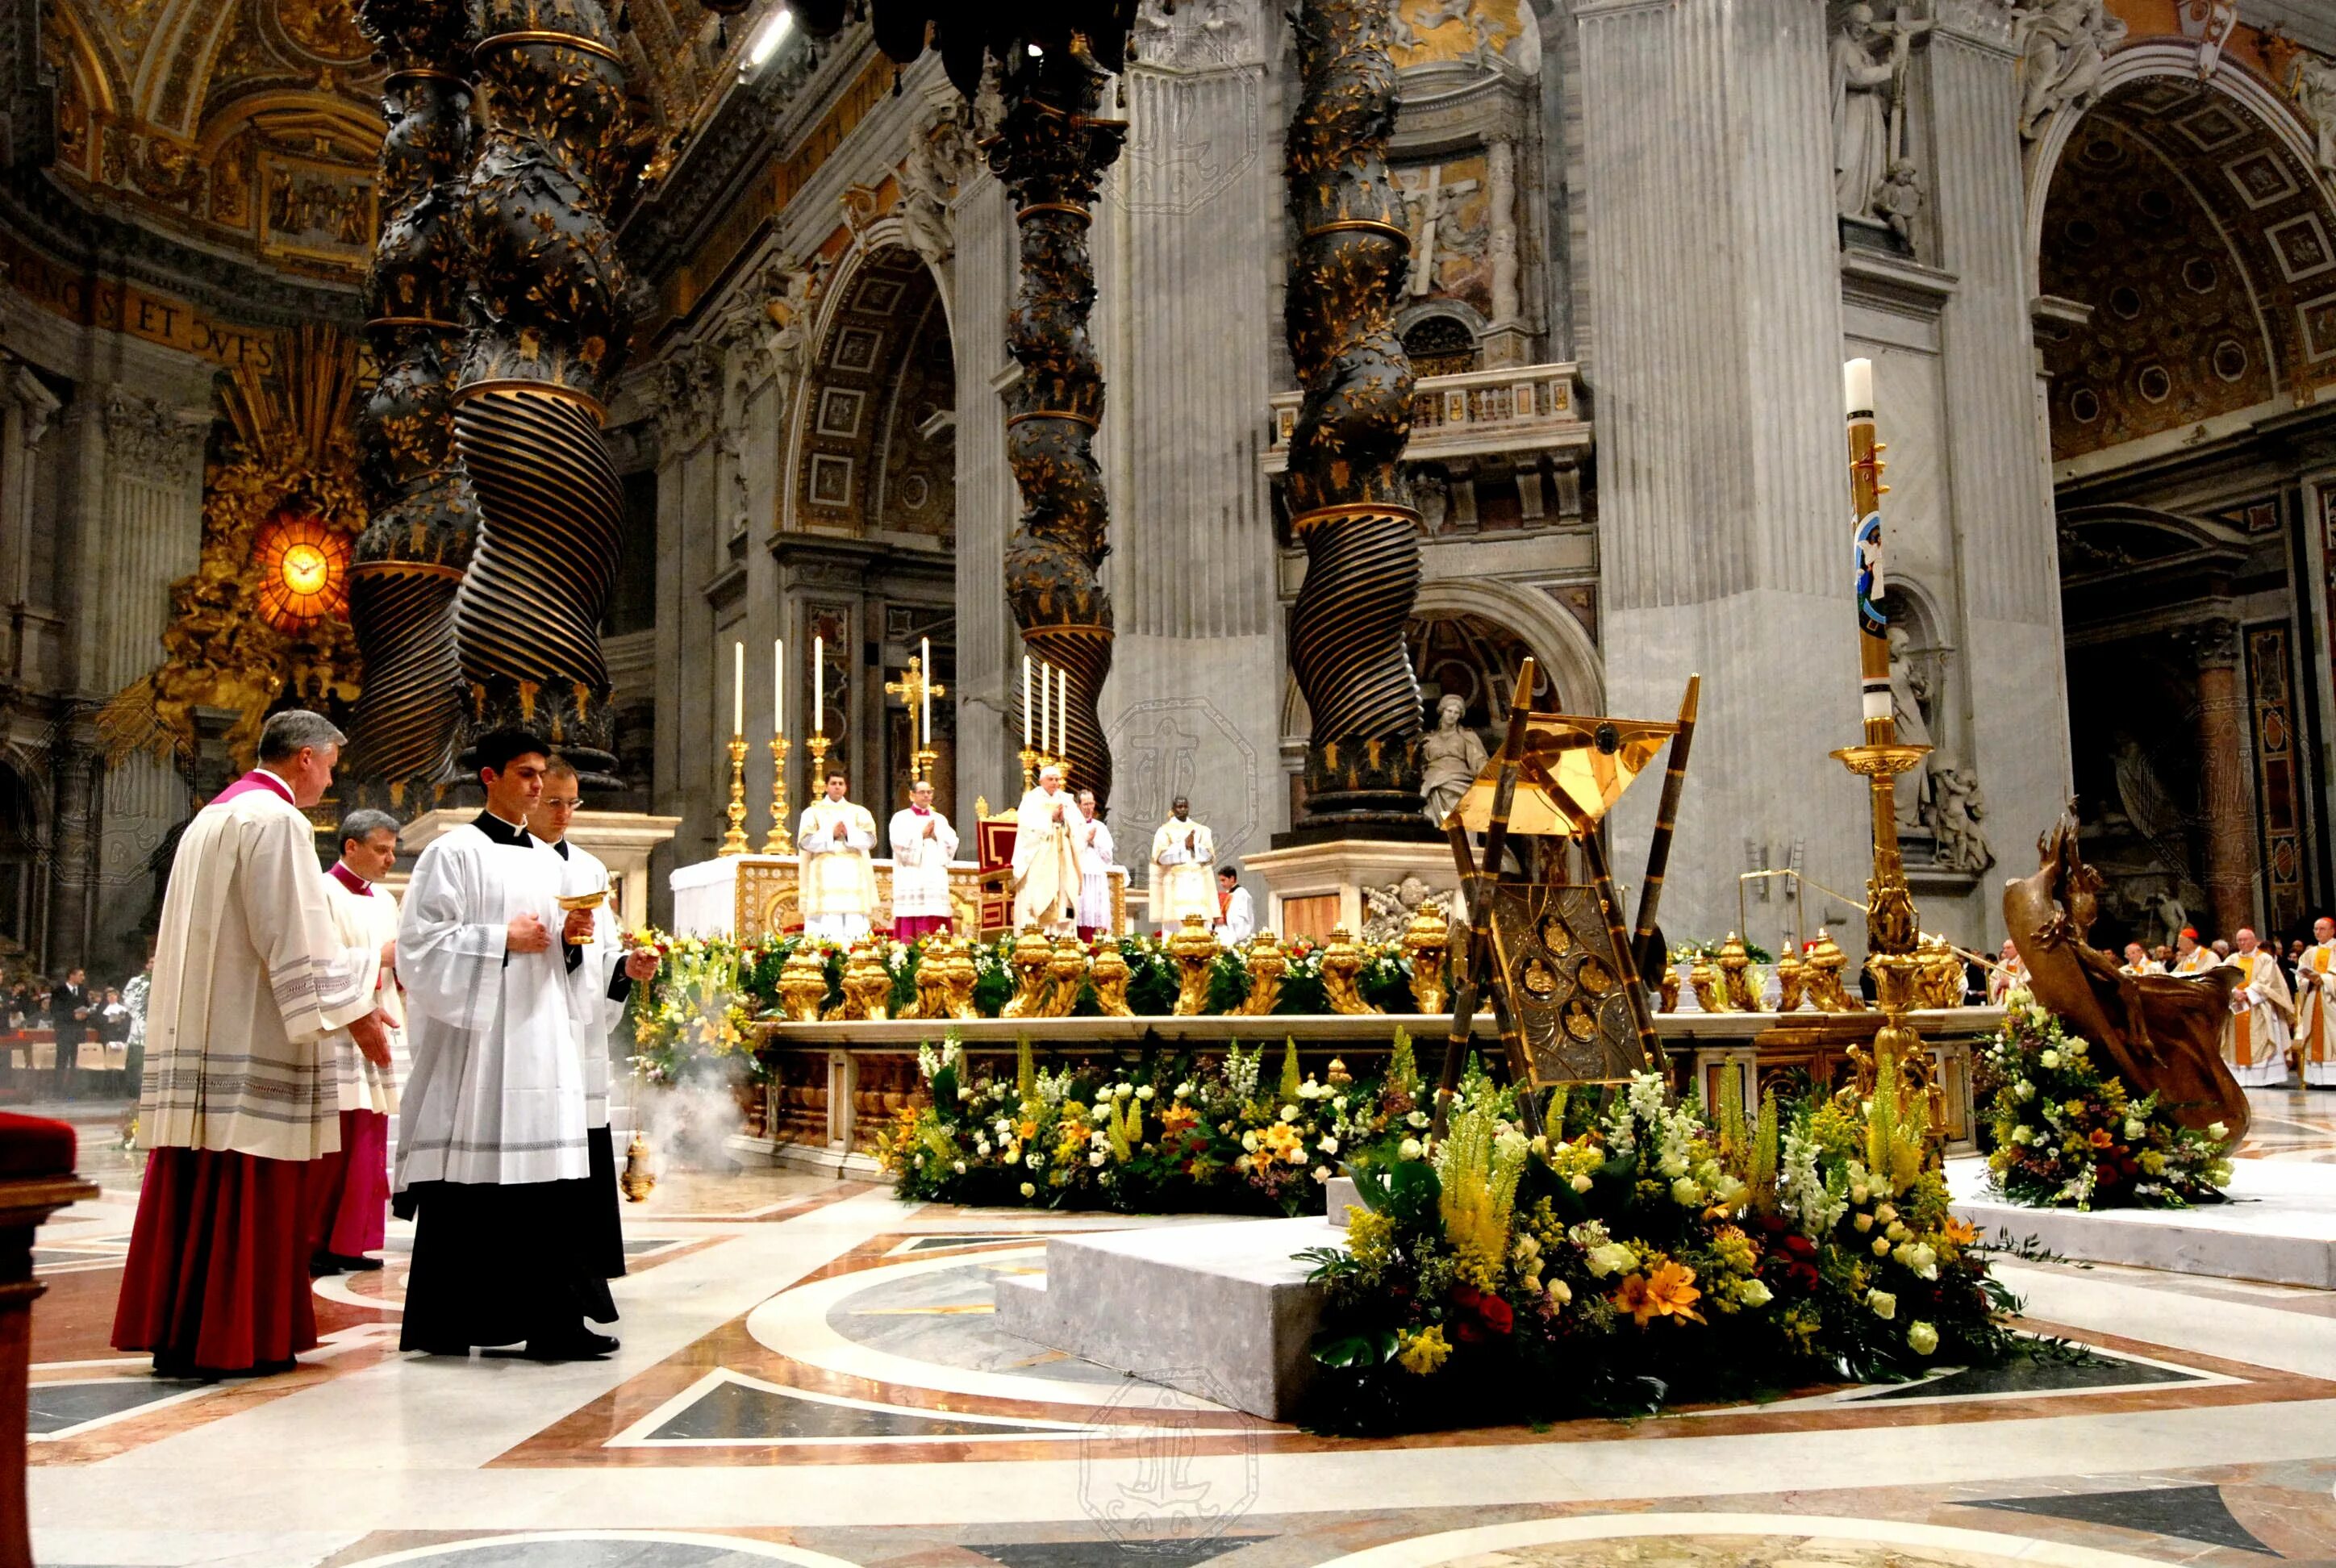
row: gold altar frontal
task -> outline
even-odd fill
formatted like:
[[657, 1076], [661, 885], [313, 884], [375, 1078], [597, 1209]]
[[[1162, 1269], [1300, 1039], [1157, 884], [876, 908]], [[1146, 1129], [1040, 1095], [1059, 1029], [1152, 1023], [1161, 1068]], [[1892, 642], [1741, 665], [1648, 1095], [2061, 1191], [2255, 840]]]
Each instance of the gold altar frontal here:
[[[674, 930], [687, 934], [719, 934], [743, 940], [774, 940], [802, 929], [799, 858], [794, 855], [749, 853], [719, 857], [677, 870], [669, 880], [675, 901]], [[988, 939], [1004, 933], [1011, 898], [1004, 887], [1004, 866], [960, 860], [951, 863], [949, 877], [953, 930]], [[882, 922], [891, 909], [893, 866], [889, 857], [871, 861], [876, 883], [875, 919]], [[1128, 932], [1125, 868], [1113, 867], [1110, 879], [1114, 935]]]
[[[875, 1135], [922, 1094], [917, 1049], [953, 1031], [968, 1056], [1011, 1058], [1026, 1037], [1043, 1060], [1116, 1057], [1152, 1049], [1214, 1054], [1232, 1045], [1294, 1041], [1305, 1069], [1320, 1076], [1334, 1056], [1358, 1072], [1389, 1048], [1398, 1026], [1418, 1042], [1443, 1038], [1452, 1021], [1446, 1014], [1300, 1015], [1026, 1018], [760, 1022], [758, 1052], [771, 1074], [746, 1135], [732, 1144], [740, 1156], [871, 1172]], [[1855, 1081], [1858, 1052], [1869, 1052], [1883, 1015], [1874, 1012], [1667, 1013], [1655, 1016], [1676, 1086], [1716, 1105], [1728, 1076], [1735, 1076], [1747, 1106], [1795, 1075], [1836, 1087]], [[1975, 1122], [1972, 1066], [1977, 1047], [2001, 1027], [2000, 1008], [1968, 1007], [1913, 1011], [1909, 1019], [1919, 1031], [1942, 1104], [1945, 1140], [1952, 1152], [1970, 1151]], [[1502, 1047], [1493, 1015], [1478, 1013], [1473, 1033], [1484, 1060], [1498, 1061]]]

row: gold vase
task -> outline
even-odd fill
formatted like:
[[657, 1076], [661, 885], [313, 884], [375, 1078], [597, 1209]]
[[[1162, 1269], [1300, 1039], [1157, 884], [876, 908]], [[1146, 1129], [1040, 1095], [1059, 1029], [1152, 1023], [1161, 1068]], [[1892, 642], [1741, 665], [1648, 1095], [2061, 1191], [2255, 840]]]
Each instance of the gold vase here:
[[851, 950], [842, 978], [843, 999], [825, 1016], [831, 1021], [882, 1021], [888, 1018], [892, 978], [878, 958], [872, 943], [863, 941]]
[[1027, 926], [1014, 942], [1008, 955], [1008, 965], [1016, 981], [1016, 992], [1001, 1011], [1001, 1017], [1019, 1018], [1044, 1016], [1041, 1010], [1045, 1001], [1048, 970], [1053, 958], [1053, 944], [1036, 923]]
[[785, 1017], [795, 1023], [818, 1022], [827, 992], [827, 981], [822, 959], [807, 943], [798, 947], [784, 962], [778, 987]]
[[1777, 1009], [1778, 1013], [1791, 1013], [1798, 1010], [1803, 1004], [1806, 975], [1806, 968], [1798, 955], [1788, 948], [1777, 962], [1776, 969], [1780, 988]]
[[1179, 973], [1180, 989], [1173, 1009], [1174, 1016], [1188, 1017], [1202, 1014], [1207, 1005], [1211, 969], [1221, 949], [1199, 913], [1188, 913], [1183, 917], [1179, 930], [1171, 936], [1166, 946]]
[[1272, 931], [1259, 933], [1243, 950], [1243, 961], [1250, 982], [1249, 995], [1234, 1011], [1241, 1016], [1265, 1016], [1271, 1013], [1278, 1002], [1280, 990], [1289, 963]]
[[1062, 936], [1056, 940], [1046, 969], [1047, 988], [1040, 1017], [1065, 1018], [1072, 1015], [1087, 974], [1088, 961], [1085, 948], [1074, 936]]
[[1728, 1008], [1730, 1011], [1748, 1013], [1761, 1011], [1758, 998], [1753, 991], [1750, 981], [1751, 960], [1743, 940], [1737, 933], [1730, 932], [1721, 945], [1718, 966], [1723, 978]]
[[1708, 1013], [1719, 1013], [1730, 1010], [1726, 999], [1719, 974], [1699, 952], [1689, 968], [1689, 983], [1701, 1010]]
[[1411, 960], [1410, 986], [1416, 1011], [1422, 1014], [1440, 1014], [1447, 1008], [1448, 995], [1445, 979], [1445, 963], [1450, 942], [1450, 924], [1441, 910], [1427, 904], [1414, 916], [1400, 943]]
[[1367, 1015], [1381, 1010], [1367, 1002], [1359, 994], [1358, 976], [1365, 960], [1349, 930], [1342, 926], [1332, 930], [1323, 952], [1320, 967], [1327, 1003], [1334, 1013], [1345, 1015]]
[[1845, 955], [1826, 930], [1821, 929], [1807, 959], [1806, 984], [1814, 1006], [1821, 1012], [1845, 1013], [1866, 1010], [1861, 998], [1851, 997], [1844, 985]]
[[1100, 1012], [1106, 1017], [1133, 1017], [1127, 999], [1127, 991], [1132, 980], [1132, 972], [1116, 944], [1105, 940], [1094, 956], [1089, 966], [1089, 978], [1094, 986]]
[[922, 1019], [945, 1019], [953, 1016], [949, 1010], [948, 979], [957, 944], [945, 935], [929, 940], [920, 950], [915, 980], [918, 999], [900, 1016]]

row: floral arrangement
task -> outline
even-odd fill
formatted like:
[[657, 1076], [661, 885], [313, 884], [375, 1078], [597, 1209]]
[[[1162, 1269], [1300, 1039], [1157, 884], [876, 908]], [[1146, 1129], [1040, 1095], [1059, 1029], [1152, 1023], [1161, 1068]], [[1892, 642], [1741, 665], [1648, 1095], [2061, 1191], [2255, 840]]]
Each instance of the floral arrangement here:
[[1994, 1146], [1988, 1159], [1990, 1184], [2012, 1202], [2037, 1207], [2178, 1207], [2220, 1200], [2232, 1174], [2228, 1130], [2218, 1122], [2201, 1131], [2178, 1124], [2153, 1093], [2135, 1100], [2117, 1076], [2099, 1069], [2085, 1039], [2068, 1034], [2058, 1018], [2037, 1004], [2025, 989], [2008, 994], [2004, 1026], [1987, 1049], [1983, 1076], [1995, 1085], [1989, 1115]]
[[906, 1107], [879, 1138], [879, 1155], [902, 1197], [977, 1204], [1191, 1212], [1320, 1213], [1322, 1186], [1342, 1167], [1369, 1170], [1419, 1157], [1427, 1117], [1411, 1041], [1397, 1028], [1384, 1076], [1358, 1082], [1334, 1061], [1322, 1080], [1301, 1073], [1295, 1042], [1285, 1042], [1278, 1074], [1268, 1076], [1262, 1047], [1231, 1047], [1221, 1059], [1154, 1054], [1137, 1063], [1039, 1070], [1028, 1039], [1020, 1042], [1011, 1079], [969, 1066], [955, 1034], [919, 1053], [931, 1101]]
[[762, 1076], [754, 1047], [753, 1020], [762, 996], [774, 993], [775, 977], [786, 953], [725, 940], [681, 937], [644, 930], [632, 935], [633, 947], [654, 949], [660, 957], [660, 970], [649, 985], [634, 987], [627, 1002], [637, 1049], [630, 1060], [637, 1075], [654, 1085], [673, 1085], [702, 1066], [741, 1061], [751, 1078]]
[[1731, 1098], [1708, 1115], [1696, 1103], [1671, 1101], [1659, 1075], [1639, 1074], [1623, 1093], [1552, 1095], [1543, 1137], [1529, 1140], [1515, 1121], [1513, 1094], [1475, 1075], [1465, 1080], [1445, 1140], [1354, 1171], [1366, 1208], [1351, 1210], [1347, 1245], [1308, 1253], [1328, 1300], [1313, 1354], [1322, 1371], [1314, 1419], [1330, 1429], [1362, 1432], [1654, 1409], [1680, 1397], [1712, 1398], [1830, 1379], [1877, 1380], [1916, 1375], [1932, 1365], [1999, 1361], [2013, 1346], [1997, 1314], [2012, 1304], [1973, 1249], [1977, 1233], [1951, 1216], [1943, 1177], [1928, 1157], [1927, 1111], [1884, 1057], [1870, 1102], [1847, 1095], [1786, 1105], [1767, 1096], [1750, 1122]]

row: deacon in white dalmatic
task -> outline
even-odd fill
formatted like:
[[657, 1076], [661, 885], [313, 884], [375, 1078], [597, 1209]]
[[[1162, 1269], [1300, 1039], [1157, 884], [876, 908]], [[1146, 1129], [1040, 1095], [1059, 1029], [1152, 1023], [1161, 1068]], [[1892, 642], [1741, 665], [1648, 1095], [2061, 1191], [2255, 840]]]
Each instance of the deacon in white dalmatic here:
[[[584, 1079], [588, 1167], [585, 1211], [581, 1218], [594, 1271], [608, 1280], [626, 1275], [616, 1164], [609, 1119], [610, 1040], [635, 981], [653, 979], [659, 962], [654, 950], [628, 951], [608, 870], [590, 851], [570, 841], [569, 833], [580, 803], [580, 778], [572, 763], [556, 755], [548, 760], [540, 798], [528, 814], [528, 828], [541, 848], [560, 861], [560, 895], [570, 900], [607, 894], [599, 906], [566, 915], [567, 946], [583, 956], [567, 966], [570, 1009]], [[579, 912], [587, 929], [577, 930]]]
[[2323, 915], [2313, 923], [2313, 944], [2303, 950], [2296, 961], [2296, 983], [2300, 993], [2295, 1042], [2301, 1057], [2304, 1085], [2318, 1087], [2336, 1086], [2336, 920]]
[[[384, 1246], [389, 1189], [388, 1120], [397, 1110], [396, 1069], [404, 1052], [403, 1000], [392, 969], [383, 968], [376, 982], [377, 1012], [389, 1029], [390, 1058], [378, 1064], [365, 1057], [346, 1029], [326, 1036], [338, 1096], [341, 1148], [318, 1162], [312, 1189], [310, 1273], [316, 1275], [380, 1270], [383, 1261], [367, 1254]], [[395, 866], [400, 823], [386, 812], [361, 808], [345, 815], [339, 826], [340, 858], [325, 874], [326, 899], [336, 928], [348, 946], [381, 949], [394, 942], [400, 920], [395, 893], [377, 885]]]
[[1115, 846], [1110, 830], [1103, 820], [1093, 791], [1081, 789], [1076, 798], [1086, 825], [1078, 836], [1082, 872], [1076, 920], [1077, 934], [1082, 940], [1092, 940], [1097, 936], [1117, 933], [1113, 908], [1111, 871], [1114, 863]]
[[2246, 979], [2231, 997], [2232, 1013], [2224, 1027], [2223, 1047], [2236, 1079], [2244, 1086], [2278, 1086], [2285, 1084], [2288, 1074], [2286, 1056], [2295, 1008], [2276, 956], [2260, 945], [2253, 930], [2243, 927], [2234, 934], [2234, 950], [2225, 963], [2243, 969]]
[[946, 817], [933, 806], [934, 790], [929, 779], [911, 782], [910, 804], [894, 814], [888, 827], [892, 862], [891, 901], [894, 940], [904, 944], [951, 929], [953, 911], [949, 895], [949, 868], [959, 848], [959, 836]]
[[876, 841], [873, 817], [865, 808], [848, 800], [848, 778], [840, 769], [830, 769], [824, 777], [824, 796], [811, 803], [802, 814], [796, 837], [801, 866], [800, 897], [806, 937], [849, 946], [869, 934], [877, 892], [871, 856]]
[[1177, 931], [1186, 915], [1199, 915], [1206, 926], [1214, 927], [1220, 917], [1218, 889], [1212, 874], [1215, 848], [1211, 829], [1190, 819], [1190, 800], [1179, 794], [1172, 803], [1172, 816], [1156, 830], [1151, 850], [1153, 913], [1164, 935]]
[[1017, 811], [1017, 835], [1010, 866], [1015, 891], [1011, 922], [1017, 931], [1034, 924], [1051, 936], [1076, 932], [1084, 868], [1079, 844], [1087, 823], [1077, 803], [1064, 787], [1062, 768], [1050, 765], [1039, 771], [1037, 785], [1025, 794]]
[[409, 1000], [413, 1067], [404, 1097], [395, 1181], [399, 1212], [416, 1220], [400, 1347], [446, 1355], [524, 1340], [529, 1357], [561, 1360], [607, 1355], [618, 1341], [585, 1328], [585, 1318], [609, 1323], [617, 1315], [591, 1243], [586, 1086], [571, 973], [583, 966], [585, 950], [564, 940], [589, 932], [589, 911], [562, 916], [562, 862], [544, 850], [524, 823], [540, 800], [551, 748], [530, 732], [504, 728], [482, 736], [472, 748], [488, 803], [483, 813], [428, 844], [415, 865], [400, 926], [399, 959]]

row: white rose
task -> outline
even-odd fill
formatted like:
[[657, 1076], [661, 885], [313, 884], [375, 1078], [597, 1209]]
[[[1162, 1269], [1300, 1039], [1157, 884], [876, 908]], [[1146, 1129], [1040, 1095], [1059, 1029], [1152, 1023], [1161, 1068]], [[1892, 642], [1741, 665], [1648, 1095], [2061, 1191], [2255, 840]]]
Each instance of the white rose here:
[[2065, 1049], [2070, 1056], [2083, 1057], [2088, 1048], [2087, 1042], [2081, 1037], [2072, 1037], [2065, 1041]]
[[1871, 1230], [1874, 1220], [1871, 1214], [1861, 1212], [1854, 1215], [1853, 1222], [1854, 1227], [1858, 1232], [1863, 1233]]
[[1570, 1185], [1577, 1193], [1589, 1193], [1594, 1184], [1591, 1177], [1586, 1174], [1578, 1173], [1571, 1180]]
[[1338, 1096], [1333, 1099], [1333, 1109], [1343, 1114], [1348, 1108], [1348, 1103], [1346, 1096]]
[[1416, 1138], [1406, 1137], [1401, 1142], [1398, 1147], [1398, 1156], [1402, 1161], [1416, 1161], [1422, 1157], [1422, 1146]]
[[2146, 1135], [2146, 1129], [2144, 1124], [2136, 1120], [2129, 1120], [2124, 1124], [2123, 1132], [2127, 1141], [2139, 1141]]
[[1938, 1346], [1939, 1337], [1935, 1327], [1927, 1321], [1917, 1320], [1910, 1324], [1907, 1333], [1908, 1345], [1916, 1354], [1926, 1357], [1933, 1353]]
[[1243, 1132], [1241, 1142], [1242, 1148], [1249, 1153], [1255, 1153], [1259, 1146], [1258, 1135], [1253, 1131]]
[[1089, 1155], [1090, 1165], [1100, 1167], [1105, 1164], [1108, 1156], [1105, 1150], [1098, 1148], [1092, 1151]]
[[970, 1101], [974, 1096], [973, 1091], [969, 1086], [960, 1086], [958, 1090], [957, 1096], [959, 1102]]
[[967, 1174], [968, 1166], [966, 1162], [959, 1160], [953, 1163], [952, 1168], [956, 1174], [962, 1175]]
[[1682, 1175], [1672, 1183], [1670, 1192], [1673, 1201], [1681, 1206], [1692, 1208], [1700, 1203], [1704, 1195], [1702, 1188], [1692, 1178]]
[[1415, 1129], [1420, 1129], [1427, 1127], [1431, 1119], [1424, 1111], [1413, 1110], [1405, 1118], [1406, 1125]]
[[2010, 1135], [2012, 1143], [2024, 1145], [2032, 1144], [2034, 1136], [2033, 1130], [2024, 1124], [2014, 1126]]
[[1026, 1181], [1019, 1185], [1020, 1195], [1026, 1199], [1031, 1198], [1036, 1195], [1037, 1189], [1034, 1183]]
[[1318, 1143], [1319, 1151], [1325, 1154], [1338, 1154], [1339, 1147], [1339, 1143], [1336, 1136], [1326, 1135]]
[[1021, 1158], [1020, 1151], [1009, 1148], [1003, 1155], [1003, 1162], [1009, 1166], [1019, 1164]]
[[2209, 1137], [2218, 1141], [2227, 1140], [2229, 1134], [2226, 1125], [2219, 1120], [2210, 1124], [2205, 1132]]
[[1593, 1276], [1602, 1278], [1613, 1273], [1635, 1268], [1638, 1262], [1637, 1253], [1630, 1247], [1622, 1242], [1610, 1242], [1590, 1249], [1585, 1263]]
[[1155, 1091], [1153, 1086], [1147, 1084], [1137, 1088], [1135, 1092], [1135, 1097], [1142, 1101], [1148, 1102], [1155, 1098]]
[[1129, 1084], [1123, 1082], [1114, 1086], [1113, 1095], [1114, 1098], [1124, 1100], [1131, 1096], [1134, 1092], [1133, 1086]]
[[2039, 1065], [2048, 1069], [2057, 1069], [2060, 1065], [2060, 1054], [2056, 1050], [2048, 1048], [2039, 1054]]
[[1291, 1122], [1297, 1119], [1299, 1114], [1299, 1106], [1293, 1105], [1284, 1105], [1280, 1111], [1280, 1119], [1284, 1122]]
[[1569, 1285], [1562, 1279], [1549, 1282], [1546, 1292], [1555, 1306], [1562, 1308], [1569, 1304], [1572, 1299], [1572, 1292]]
[[1109, 1135], [1102, 1130], [1097, 1130], [1090, 1134], [1090, 1145], [1099, 1148], [1107, 1146], [1109, 1142]]
[[1888, 1321], [1894, 1317], [1897, 1302], [1895, 1294], [1875, 1290], [1870, 1291], [1867, 1300], [1868, 1308], [1879, 1318]]
[[1737, 1289], [1737, 1299], [1744, 1305], [1756, 1308], [1768, 1304], [1773, 1299], [1772, 1292], [1764, 1282], [1756, 1278], [1746, 1280]]
[[1312, 1179], [1319, 1183], [1324, 1183], [1329, 1179], [1331, 1173], [1328, 1165], [1317, 1165], [1311, 1172]]
[[2036, 1092], [2034, 1085], [2030, 1081], [2023, 1079], [2015, 1084], [2015, 1094], [2017, 1098], [2024, 1102], [2032, 1099]]
[[1175, 1097], [1180, 1099], [1189, 1097], [1193, 1092], [1193, 1086], [1191, 1082], [1187, 1081], [1177, 1085], [1174, 1091]]
[[991, 1152], [991, 1145], [987, 1137], [977, 1138], [976, 1150], [978, 1154], [987, 1155]]

